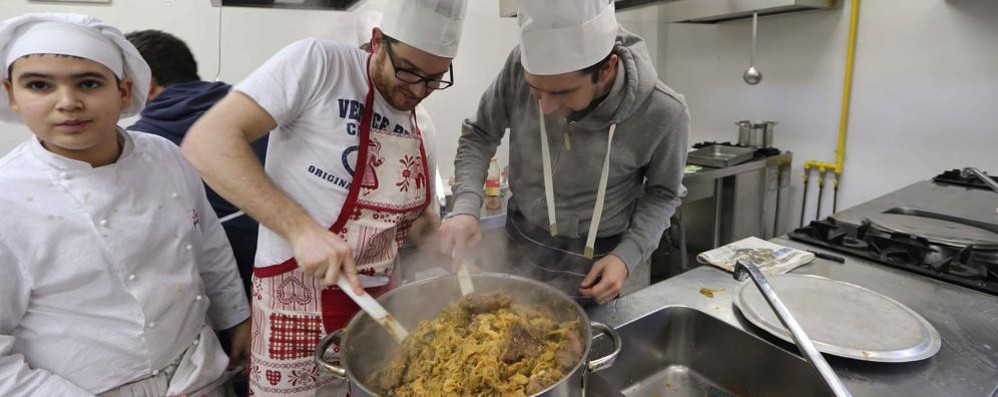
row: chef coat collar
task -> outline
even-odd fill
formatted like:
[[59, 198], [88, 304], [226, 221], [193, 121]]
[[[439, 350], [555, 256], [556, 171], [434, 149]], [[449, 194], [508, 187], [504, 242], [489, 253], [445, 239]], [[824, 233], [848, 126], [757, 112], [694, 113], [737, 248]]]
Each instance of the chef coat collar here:
[[[87, 170], [93, 168], [90, 163], [65, 157], [52, 152], [45, 148], [38, 137], [34, 136], [31, 140], [31, 153], [46, 164], [60, 171], [79, 169]], [[130, 135], [120, 127], [116, 127], [117, 135], [122, 139], [123, 145], [121, 154], [113, 164], [120, 163], [130, 157], [134, 150], [134, 142]]]

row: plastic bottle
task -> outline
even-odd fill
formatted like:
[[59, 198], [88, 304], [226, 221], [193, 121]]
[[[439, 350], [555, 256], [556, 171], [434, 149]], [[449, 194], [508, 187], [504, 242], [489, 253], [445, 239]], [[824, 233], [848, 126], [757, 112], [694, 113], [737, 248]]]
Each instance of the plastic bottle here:
[[487, 176], [485, 184], [486, 208], [492, 210], [498, 209], [502, 207], [501, 194], [501, 189], [500, 170], [496, 159], [494, 156], [490, 162]]

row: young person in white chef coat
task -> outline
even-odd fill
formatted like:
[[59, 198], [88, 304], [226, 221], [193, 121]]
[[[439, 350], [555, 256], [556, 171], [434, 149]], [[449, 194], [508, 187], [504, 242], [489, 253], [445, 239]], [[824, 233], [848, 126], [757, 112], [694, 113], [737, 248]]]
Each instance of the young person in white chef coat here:
[[[23, 123], [36, 135], [0, 159], [0, 295], [0, 396], [151, 396], [182, 395], [204, 389], [244, 355], [249, 336], [248, 307], [229, 244], [207, 200], [199, 177], [172, 142], [154, 135], [130, 133], [116, 126], [120, 117], [135, 114], [144, 104], [150, 81], [150, 68], [119, 30], [92, 17], [72, 14], [30, 14], [0, 22], [3, 91], [0, 95], [0, 120]], [[233, 357], [224, 354], [212, 329], [233, 329]]]
[[[250, 381], [252, 392], [258, 396], [311, 396], [321, 387], [325, 395], [346, 395], [346, 385], [318, 372], [312, 356], [321, 337], [344, 326], [359, 308], [334, 284], [343, 273], [356, 293], [377, 295], [392, 288], [399, 248], [418, 219], [438, 217], [431, 207], [429, 161], [431, 145], [422, 134], [414, 109], [427, 96], [452, 84], [451, 60], [456, 56], [466, 7], [465, 0], [389, 0], [380, 28], [372, 29], [371, 53], [349, 44], [311, 38], [287, 46], [239, 84], [191, 128], [181, 148], [212, 188], [262, 224], [255, 263], [253, 293], [253, 336]], [[270, 133], [265, 170], [254, 156], [249, 143]]]

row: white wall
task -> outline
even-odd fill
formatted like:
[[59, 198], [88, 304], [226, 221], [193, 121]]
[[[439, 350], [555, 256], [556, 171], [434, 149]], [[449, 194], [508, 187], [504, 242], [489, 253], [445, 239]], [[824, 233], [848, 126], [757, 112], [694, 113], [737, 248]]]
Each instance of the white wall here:
[[[946, 170], [974, 165], [998, 174], [998, 20], [998, 2], [990, 0], [869, 0], [861, 2], [850, 122], [848, 126], [847, 155], [838, 208], [851, 206]], [[838, 1], [845, 4], [837, 9], [760, 18], [757, 65], [766, 78], [757, 86], [747, 86], [740, 77], [748, 65], [751, 18], [711, 25], [659, 24], [659, 70], [662, 80], [687, 96], [693, 120], [692, 143], [707, 140], [732, 141], [738, 139], [733, 121], [748, 119], [778, 120], [774, 145], [795, 153], [794, 188], [795, 216], [799, 212], [802, 164], [806, 160], [834, 161], [851, 1]], [[813, 178], [807, 218], [813, 217], [815, 191]], [[824, 213], [831, 207], [831, 196], [826, 193]]]
[[[998, 173], [998, 24], [998, 2], [985, 0], [867, 0], [862, 2], [845, 174], [840, 197], [840, 209], [858, 203], [945, 170], [972, 165]], [[796, 154], [793, 180], [794, 214], [800, 209], [800, 165], [807, 159], [834, 161], [847, 36], [849, 4], [832, 10], [767, 17], [760, 19], [757, 65], [766, 77], [759, 86], [747, 86], [740, 78], [748, 62], [750, 19], [710, 25], [658, 24], [659, 7], [652, 6], [617, 14], [622, 25], [646, 38], [662, 80], [687, 96], [693, 118], [691, 142], [710, 140], [729, 141], [736, 140], [734, 121], [745, 119], [778, 120], [775, 144]], [[490, 83], [516, 41], [516, 19], [498, 19], [498, 0], [471, 0], [460, 55], [455, 59], [456, 86], [434, 94], [424, 102], [437, 124], [441, 172], [445, 179], [451, 175], [461, 121], [476, 110], [480, 95]], [[226, 7], [222, 12], [221, 79], [236, 83], [285, 44], [303, 37], [317, 36], [355, 43], [354, 13], [383, 6], [384, 0], [367, 0], [353, 12], [280, 10]], [[0, 0], [0, 19], [37, 11], [66, 11], [93, 14], [127, 31], [152, 28], [167, 30], [186, 40], [198, 58], [202, 78], [213, 79], [219, 66], [218, 30], [219, 8], [209, 6], [209, 0], [112, 0], [111, 6], [63, 5], [22, 0]], [[4, 153], [29, 135], [23, 127], [4, 124], [0, 134], [0, 153]], [[500, 147], [500, 162], [506, 164], [505, 147]], [[830, 194], [823, 208], [830, 208]], [[813, 201], [807, 213], [813, 217]]]
[[[110, 5], [62, 4], [37, 2], [26, 0], [0, 0], [0, 20], [30, 12], [72, 12], [88, 14], [103, 19], [126, 32], [141, 29], [160, 29], [176, 35], [187, 42], [199, 63], [199, 74], [205, 80], [219, 79], [232, 83], [238, 82], [283, 46], [300, 38], [315, 36], [353, 43], [358, 40], [354, 21], [361, 12], [371, 9], [381, 10], [385, 0], [366, 0], [350, 12], [266, 9], [235, 7], [210, 7], [210, 0], [112, 0]], [[433, 94], [423, 103], [433, 117], [438, 130], [437, 151], [441, 154], [440, 167], [445, 179], [453, 173], [453, 161], [462, 120], [476, 110], [479, 97], [490, 83], [516, 42], [516, 19], [498, 17], [498, 0], [470, 0], [461, 48], [455, 63], [456, 86]], [[28, 130], [20, 125], [0, 124], [0, 154], [5, 153], [29, 136]], [[505, 164], [508, 157], [504, 146], [499, 153], [501, 163]], [[221, 38], [218, 32], [221, 9]]]
[[[454, 62], [455, 85], [443, 91], [434, 93], [424, 101], [424, 105], [433, 118], [437, 131], [436, 147], [440, 157], [437, 163], [444, 181], [453, 175], [453, 164], [463, 120], [473, 114], [477, 109], [480, 97], [492, 82], [517, 42], [517, 23], [515, 18], [499, 18], [498, 0], [470, 0], [459, 53]], [[508, 138], [500, 147], [496, 156], [501, 166], [508, 164]]]
[[[351, 42], [356, 42], [353, 14], [347, 12], [263, 9], [232, 7], [210, 7], [210, 0], [112, 0], [110, 5], [98, 5], [38, 2], [26, 0], [0, 0], [0, 20], [31, 12], [71, 12], [92, 15], [114, 25], [125, 32], [143, 29], [160, 29], [176, 35], [187, 42], [199, 64], [199, 73], [203, 79], [212, 80], [216, 77], [231, 83], [237, 82], [282, 47], [295, 40], [310, 36], [328, 37]], [[20, 125], [4, 124], [0, 139], [0, 153], [4, 153], [28, 136], [28, 130]], [[368, 0], [358, 7], [358, 12], [380, 3], [376, 0]], [[219, 38], [219, 21], [222, 27]], [[126, 120], [121, 125], [129, 125]]]

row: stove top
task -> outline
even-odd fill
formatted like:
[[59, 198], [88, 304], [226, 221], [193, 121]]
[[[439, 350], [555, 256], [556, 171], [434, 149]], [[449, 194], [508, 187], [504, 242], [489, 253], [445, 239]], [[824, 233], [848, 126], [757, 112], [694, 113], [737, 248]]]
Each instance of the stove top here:
[[[965, 176], [962, 171], [958, 169], [953, 169], [955, 170], [946, 171], [934, 177], [933, 181], [937, 183], [962, 186], [967, 187], [985, 190], [992, 190], [975, 176]], [[998, 182], [998, 176], [989, 176], [996, 182]]]
[[919, 274], [927, 277], [960, 285], [993, 295], [998, 296], [998, 250], [993, 247], [979, 248], [972, 245], [966, 246], [949, 245], [932, 241], [919, 235], [879, 229], [868, 222], [858, 225], [839, 222], [832, 218], [825, 218], [789, 233], [791, 239], [868, 259], [878, 263]]

